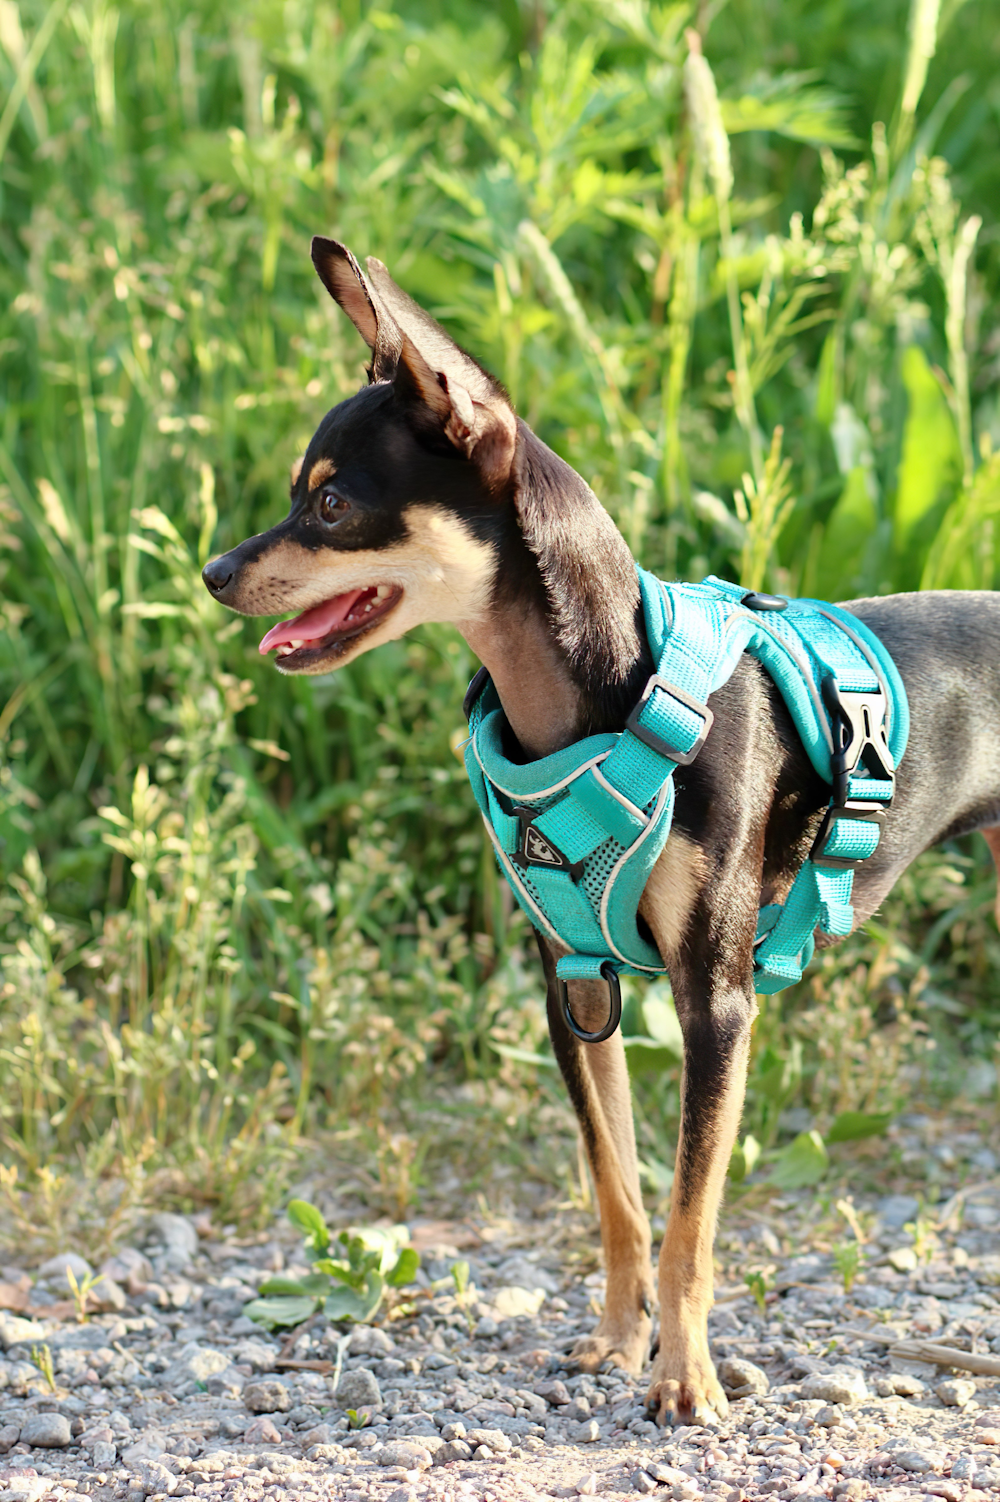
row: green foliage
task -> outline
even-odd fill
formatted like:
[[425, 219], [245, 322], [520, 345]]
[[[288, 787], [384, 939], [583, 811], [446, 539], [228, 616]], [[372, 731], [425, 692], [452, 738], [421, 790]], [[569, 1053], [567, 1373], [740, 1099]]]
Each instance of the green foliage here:
[[[190, 1193], [241, 1219], [275, 1198], [283, 1154], [306, 1126], [345, 1125], [372, 1136], [436, 1082], [463, 1082], [532, 1124], [545, 1061], [539, 975], [492, 863], [453, 746], [472, 657], [451, 631], [425, 628], [323, 680], [282, 680], [254, 652], [258, 629], [221, 611], [197, 579], [206, 558], [278, 519], [289, 470], [325, 409], [357, 388], [364, 351], [316, 283], [306, 254], [310, 232], [333, 230], [362, 253], [373, 252], [506, 383], [523, 416], [593, 484], [645, 564], [668, 575], [730, 574], [772, 588], [834, 597], [917, 586], [996, 586], [1000, 410], [994, 387], [1000, 127], [991, 112], [993, 16], [984, 0], [943, 11], [928, 45], [910, 46], [889, 0], [850, 20], [832, 3], [709, 8], [579, 0], [536, 7], [257, 0], [237, 17], [185, 0], [123, 0], [117, 7], [26, 0], [7, 10], [0, 52], [0, 486], [0, 866], [0, 1135], [9, 1197], [50, 1192], [48, 1165], [79, 1161], [117, 1185], [117, 1207], [179, 1162]], [[919, 1068], [930, 1029], [944, 1061], [991, 1055], [999, 962], [982, 859], [964, 847], [920, 865], [869, 933], [820, 961], [800, 992], [806, 1009], [770, 1002], [757, 1028], [748, 1126], [769, 1153], [778, 1150], [782, 1110], [806, 1097], [822, 1116], [895, 1108], [899, 1067]], [[649, 1000], [628, 1049], [646, 1125], [661, 1129], [678, 1066], [675, 1024], [658, 1032]], [[906, 999], [891, 1033], [881, 1025], [891, 979]], [[851, 1058], [873, 1064], [850, 1086]]]
[[792, 1189], [816, 1185], [825, 1174], [829, 1166], [829, 1157], [822, 1137], [816, 1130], [799, 1133], [777, 1158], [769, 1174], [770, 1183], [781, 1189]]
[[845, 1293], [850, 1292], [864, 1264], [864, 1253], [859, 1241], [853, 1240], [837, 1245], [833, 1251], [834, 1263], [842, 1280]]
[[408, 1235], [404, 1226], [387, 1231], [371, 1228], [340, 1232], [335, 1239], [342, 1252], [340, 1256], [328, 1255], [333, 1238], [320, 1211], [303, 1200], [292, 1200], [287, 1209], [288, 1218], [295, 1227], [304, 1232], [304, 1251], [313, 1271], [301, 1278], [270, 1277], [260, 1284], [260, 1297], [245, 1304], [244, 1314], [270, 1328], [295, 1327], [320, 1310], [327, 1320], [365, 1323], [373, 1319], [389, 1289], [396, 1289], [414, 1281], [420, 1262], [417, 1250], [404, 1244]]

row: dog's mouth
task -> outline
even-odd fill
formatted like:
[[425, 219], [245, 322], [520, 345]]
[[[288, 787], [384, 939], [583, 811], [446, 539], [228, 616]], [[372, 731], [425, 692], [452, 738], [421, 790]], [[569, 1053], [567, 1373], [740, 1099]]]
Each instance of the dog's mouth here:
[[338, 595], [270, 629], [260, 643], [259, 650], [263, 655], [275, 648], [277, 652], [277, 666], [283, 671], [306, 670], [321, 659], [334, 659], [342, 653], [346, 644], [366, 633], [391, 612], [402, 598], [403, 590], [397, 585], [379, 584]]

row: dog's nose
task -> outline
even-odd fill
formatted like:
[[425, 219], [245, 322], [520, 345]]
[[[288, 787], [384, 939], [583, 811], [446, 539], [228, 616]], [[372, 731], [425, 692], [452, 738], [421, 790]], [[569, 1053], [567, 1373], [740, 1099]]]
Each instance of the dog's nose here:
[[207, 564], [202, 572], [202, 578], [209, 591], [215, 595], [219, 595], [230, 582], [233, 576], [233, 570], [227, 556], [223, 555]]

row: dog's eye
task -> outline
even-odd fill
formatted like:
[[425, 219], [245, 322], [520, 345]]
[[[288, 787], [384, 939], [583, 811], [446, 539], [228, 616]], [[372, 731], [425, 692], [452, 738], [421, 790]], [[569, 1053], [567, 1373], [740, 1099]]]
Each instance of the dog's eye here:
[[320, 495], [319, 506], [319, 515], [324, 522], [332, 524], [342, 519], [351, 509], [351, 503], [329, 490], [323, 490]]

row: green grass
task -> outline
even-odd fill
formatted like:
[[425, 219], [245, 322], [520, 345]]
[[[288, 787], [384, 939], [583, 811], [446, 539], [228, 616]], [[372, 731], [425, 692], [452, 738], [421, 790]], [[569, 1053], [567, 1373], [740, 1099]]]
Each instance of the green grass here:
[[[284, 1155], [303, 1133], [346, 1129], [397, 1209], [417, 1192], [432, 1100], [464, 1124], [468, 1096], [527, 1163], [546, 1159], [536, 1123], [555, 1086], [491, 1043], [530, 1054], [544, 1047], [539, 973], [524, 929], [492, 865], [452, 743], [473, 661], [453, 633], [426, 628], [322, 681], [281, 679], [255, 653], [257, 626], [228, 617], [200, 586], [199, 564], [282, 514], [288, 471], [324, 410], [360, 384], [364, 350], [311, 273], [309, 234], [334, 231], [359, 253], [373, 253], [506, 383], [524, 417], [594, 485], [645, 565], [688, 578], [713, 570], [768, 587], [836, 597], [901, 588], [996, 586], [1000, 472], [996, 356], [1000, 111], [990, 6], [934, 5], [873, 4], [603, 5], [260, 3], [239, 15], [182, 0], [25, 4], [7, 8], [0, 38], [0, 859], [5, 875], [0, 1032], [0, 1155], [11, 1204], [26, 1186], [53, 1207], [80, 1164], [119, 1204], [154, 1191], [218, 1202], [224, 1215], [248, 1215], [279, 1191]], [[765, 1137], [790, 1101], [820, 1113], [896, 1105], [907, 1070], [946, 1088], [995, 1058], [999, 956], [985, 853], [969, 842], [921, 863], [882, 917], [762, 1016], [748, 1122]], [[649, 1153], [666, 1153], [676, 1096], [660, 1084], [639, 1086]], [[876, 1064], [852, 1083], [850, 1057]]]

